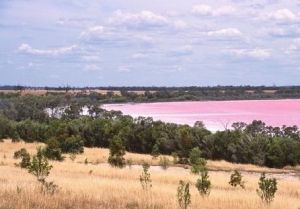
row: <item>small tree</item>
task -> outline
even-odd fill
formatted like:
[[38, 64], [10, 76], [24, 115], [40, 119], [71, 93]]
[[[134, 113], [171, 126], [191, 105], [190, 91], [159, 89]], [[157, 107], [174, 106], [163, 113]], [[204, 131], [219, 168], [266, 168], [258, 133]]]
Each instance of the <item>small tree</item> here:
[[27, 168], [30, 164], [30, 159], [31, 161], [30, 155], [25, 148], [23, 148], [19, 150], [14, 153], [14, 158], [17, 159], [21, 159], [21, 162], [15, 165], [22, 167], [20, 168]]
[[245, 183], [246, 182], [242, 181], [243, 176], [242, 175], [239, 171], [235, 170], [233, 170], [235, 171], [231, 174], [229, 184], [234, 187], [240, 186], [240, 187], [244, 189], [245, 187]]
[[115, 167], [123, 168], [126, 165], [124, 157], [125, 153], [125, 147], [123, 146], [123, 142], [120, 137], [116, 136], [110, 141], [110, 145], [109, 147], [110, 151], [110, 155], [108, 159], [109, 164]]
[[276, 191], [277, 191], [277, 180], [274, 178], [266, 178], [265, 173], [262, 173], [262, 174], [259, 180], [258, 185], [259, 185], [259, 189], [257, 189], [257, 192], [260, 198], [268, 204], [274, 199]]
[[211, 185], [211, 181], [210, 183], [208, 172], [206, 168], [205, 168], [203, 169], [202, 169], [200, 173], [200, 177], [197, 181], [196, 183], [196, 187], [199, 192], [202, 197], [203, 195], [203, 197], [207, 195], [207, 197], [210, 193]]
[[36, 176], [38, 181], [44, 181], [49, 174], [50, 174], [50, 169], [51, 171], [52, 167], [53, 166], [49, 165], [48, 160], [44, 154], [42, 149], [40, 146], [37, 150], [37, 154], [34, 156], [33, 157], [28, 167], [28, 172]]
[[148, 189], [152, 187], [152, 185], [151, 176], [149, 171], [150, 165], [147, 163], [143, 163], [142, 168], [143, 166], [143, 173], [141, 174], [139, 179], [143, 189], [147, 191]]
[[162, 157], [160, 157], [159, 165], [163, 168], [161, 169], [167, 170], [169, 166], [170, 162], [168, 158], [164, 156]]
[[51, 167], [53, 166], [49, 165], [48, 160], [44, 153], [44, 151], [40, 146], [37, 150], [37, 154], [34, 156], [32, 158], [28, 167], [27, 168], [29, 173], [30, 173], [36, 177], [39, 183], [41, 183], [41, 191], [44, 193], [54, 194], [57, 191], [58, 187], [54, 182], [47, 182], [46, 179], [50, 173], [50, 170], [53, 168]]
[[195, 148], [193, 148], [190, 153], [189, 157], [189, 161], [192, 167], [191, 168], [191, 172], [195, 174], [199, 174], [204, 167], [205, 167], [207, 163], [205, 159], [201, 158], [201, 152], [199, 148], [197, 147]]
[[179, 185], [177, 189], [177, 197], [178, 203], [181, 209], [187, 209], [188, 207], [191, 203], [191, 196], [189, 188], [190, 183], [189, 185], [188, 181], [186, 184], [184, 181], [180, 180]]

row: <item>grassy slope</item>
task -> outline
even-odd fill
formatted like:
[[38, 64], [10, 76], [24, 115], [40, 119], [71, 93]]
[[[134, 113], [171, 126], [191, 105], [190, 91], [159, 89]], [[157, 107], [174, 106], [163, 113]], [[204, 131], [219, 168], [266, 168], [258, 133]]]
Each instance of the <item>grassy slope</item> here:
[[[118, 169], [112, 168], [105, 164], [98, 164], [106, 161], [108, 154], [108, 150], [104, 149], [86, 149], [84, 154], [76, 157], [74, 163], [68, 158], [63, 162], [50, 162], [54, 167], [49, 178], [60, 186], [60, 192], [53, 196], [46, 196], [39, 194], [39, 189], [35, 179], [25, 171], [13, 166], [16, 161], [12, 158], [14, 151], [24, 147], [32, 153], [39, 144], [11, 143], [10, 140], [0, 144], [0, 209], [56, 209], [60, 208], [64, 209], [103, 208], [111, 209], [136, 208], [155, 208], [170, 209], [177, 208], [176, 195], [176, 191], [179, 180], [187, 180], [194, 184], [198, 176], [191, 175], [187, 169], [173, 167], [165, 171], [153, 166], [151, 172], [153, 187], [150, 192], [144, 192], [141, 188], [139, 177], [141, 170], [141, 166], [134, 166], [130, 169]], [[289, 169], [281, 170], [262, 168], [251, 165], [241, 165], [231, 164], [223, 161], [215, 162], [209, 161], [209, 167], [218, 170], [228, 170], [237, 168], [247, 171], [265, 171], [274, 173], [283, 172], [287, 174], [283, 175], [273, 174], [281, 178], [279, 181], [279, 189], [274, 202], [269, 206], [264, 205], [259, 199], [255, 191], [257, 187], [258, 175], [245, 173], [246, 186], [245, 190], [231, 188], [228, 184], [229, 173], [225, 172], [211, 172], [210, 175], [213, 186], [211, 194], [208, 198], [201, 198], [193, 184], [191, 188], [192, 198], [192, 204], [191, 208], [201, 208], [210, 209], [214, 208], [231, 209], [298, 209], [300, 206], [300, 183], [299, 179], [286, 177], [290, 171]], [[140, 163], [142, 160], [151, 162], [154, 165], [158, 164], [158, 160], [146, 155], [128, 154], [125, 158], [132, 159], [134, 163]], [[86, 157], [90, 163], [86, 165], [83, 163]], [[17, 194], [17, 187], [21, 188], [21, 193]]]

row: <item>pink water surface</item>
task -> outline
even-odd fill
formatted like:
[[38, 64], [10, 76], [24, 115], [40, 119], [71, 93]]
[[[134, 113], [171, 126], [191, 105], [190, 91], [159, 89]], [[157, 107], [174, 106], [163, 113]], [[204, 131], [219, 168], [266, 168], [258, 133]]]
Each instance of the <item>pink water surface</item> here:
[[192, 125], [197, 121], [203, 121], [206, 127], [211, 130], [221, 130], [226, 127], [230, 128], [231, 124], [238, 121], [243, 122], [250, 122], [254, 120], [262, 120], [268, 125], [276, 126], [287, 125], [295, 125], [300, 126], [300, 99], [294, 100], [257, 100], [235, 101], [216, 101], [194, 102], [175, 102], [153, 103], [123, 104], [109, 104], [102, 106], [108, 110], [119, 110], [126, 114], [136, 117], [141, 116], [147, 116], [152, 117], [156, 120], [161, 120], [167, 122], [171, 122], [181, 124], [187, 124]]

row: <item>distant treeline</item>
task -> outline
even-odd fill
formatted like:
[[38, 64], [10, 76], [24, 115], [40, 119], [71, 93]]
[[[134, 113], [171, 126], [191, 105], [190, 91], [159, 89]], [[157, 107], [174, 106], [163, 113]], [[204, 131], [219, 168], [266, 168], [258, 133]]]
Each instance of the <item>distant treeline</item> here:
[[168, 86], [110, 86], [88, 87], [76, 87], [68, 86], [52, 87], [48, 86], [42, 87], [27, 86], [17, 85], [2, 85], [4, 86], [0, 86], [0, 90], [18, 90], [22, 89], [45, 90], [54, 90], [63, 91], [67, 89], [68, 90], [101, 90], [124, 91], [164, 91], [162, 90], [169, 91], [190, 91], [213, 90], [245, 90], [243, 91], [250, 90], [259, 90], [257, 91], [263, 90], [261, 91], [268, 90], [296, 90], [300, 91], [300, 86], [252, 86], [248, 85], [234, 86], [219, 86], [221, 85], [215, 86], [182, 86], [184, 87]]
[[[293, 99], [300, 98], [300, 86], [284, 86], [278, 87], [274, 86], [270, 87], [266, 86], [226, 86], [204, 87], [198, 87], [194, 86], [188, 87], [87, 87], [83, 88], [69, 87], [37, 87], [15, 86], [2, 86], [0, 89], [0, 97], [18, 97], [19, 95], [34, 94], [33, 92], [29, 92], [29, 90], [37, 91], [44, 90], [46, 95], [59, 95], [72, 94], [81, 99], [97, 101], [103, 103], [114, 103], [137, 102], [153, 102], [176, 101], [193, 101], [216, 100], [241, 100], [264, 99]], [[106, 92], [104, 93], [98, 92], [102, 90]], [[11, 90], [7, 92], [3, 92], [6, 90]]]
[[[181, 125], [156, 121], [151, 118], [138, 117], [136, 120], [117, 111], [107, 111], [101, 108], [96, 100], [86, 97], [65, 94], [65, 95], [24, 96], [16, 97], [0, 97], [0, 139], [9, 138], [16, 140], [21, 139], [28, 142], [39, 141], [47, 144], [47, 152], [52, 159], [61, 160], [61, 153], [79, 153], [83, 151], [83, 146], [90, 147], [108, 147], [110, 140], [116, 137], [120, 138], [128, 151], [132, 152], [152, 154], [156, 156], [160, 154], [171, 154], [179, 158], [179, 163], [188, 163], [189, 154], [193, 148], [199, 147], [204, 158], [215, 160], [225, 160], [237, 163], [248, 163], [280, 168], [289, 165], [294, 166], [300, 163], [300, 132], [297, 126], [287, 127], [271, 127], [260, 121], [254, 121], [249, 124], [240, 122], [233, 124], [232, 129], [213, 133], [206, 129], [202, 122], [196, 122], [194, 126]], [[83, 106], [88, 109], [88, 115], [84, 116], [81, 114]], [[44, 111], [48, 107], [48, 112]]]

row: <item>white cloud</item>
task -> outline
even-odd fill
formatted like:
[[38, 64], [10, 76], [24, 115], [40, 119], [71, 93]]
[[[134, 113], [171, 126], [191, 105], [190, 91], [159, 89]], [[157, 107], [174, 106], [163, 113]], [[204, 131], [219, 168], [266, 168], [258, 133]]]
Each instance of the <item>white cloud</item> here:
[[121, 10], [117, 10], [119, 11], [114, 12], [113, 17], [110, 19], [110, 23], [114, 25], [121, 26], [128, 28], [136, 28], [136, 29], [140, 28], [144, 28], [159, 27], [167, 25], [169, 22], [167, 18], [163, 16], [150, 11], [142, 11], [138, 13], [132, 13], [124, 12]]
[[62, 55], [70, 53], [76, 49], [77, 47], [77, 45], [73, 45], [71, 46], [58, 48], [48, 49], [37, 49], [30, 46], [29, 44], [24, 43], [20, 45], [18, 49], [19, 52], [29, 54], [36, 55], [40, 55], [55, 56]]
[[242, 34], [239, 29], [235, 28], [226, 28], [222, 29], [213, 31], [210, 31], [206, 32], [206, 35], [216, 37], [238, 37], [242, 35]]
[[104, 27], [105, 26], [97, 25], [99, 26], [94, 26], [87, 29], [81, 33], [81, 38], [88, 38], [92, 36], [101, 36], [106, 33], [106, 31]]
[[175, 73], [184, 72], [187, 70], [185, 69], [181, 66], [177, 65], [172, 65], [174, 66], [170, 66], [166, 68], [165, 72], [170, 73]]
[[291, 25], [293, 26], [281, 28], [279, 27], [272, 28], [268, 30], [268, 34], [271, 36], [276, 37], [286, 38], [299, 37], [300, 35], [300, 30], [298, 26], [297, 26]]
[[83, 60], [89, 62], [96, 62], [101, 60], [100, 56], [92, 55], [85, 55], [80, 58]]
[[131, 72], [131, 71], [130, 67], [126, 66], [121, 66], [118, 68], [118, 72], [127, 73]]
[[28, 62], [27, 64], [20, 67], [18, 68], [21, 69], [34, 69], [34, 70], [38, 69], [43, 65], [41, 64], [32, 62]]
[[136, 53], [132, 55], [131, 58], [134, 59], [143, 59], [149, 56], [143, 53]]
[[84, 68], [84, 71], [90, 72], [101, 71], [102, 70], [101, 67], [95, 64], [88, 64], [90, 65], [86, 65]]
[[154, 39], [150, 36], [146, 34], [133, 32], [129, 31], [125, 31], [117, 27], [116, 28], [112, 27], [97, 26], [93, 26], [93, 27], [88, 28], [84, 31], [81, 34], [80, 38], [82, 41], [94, 44], [109, 45], [114, 47], [127, 46], [125, 47], [136, 45], [142, 46], [140, 45], [148, 46], [152, 45], [154, 43]]
[[290, 44], [288, 48], [285, 52], [287, 54], [291, 54], [297, 52], [299, 52], [300, 50], [300, 38], [296, 39], [295, 39], [292, 44]]
[[172, 56], [187, 56], [193, 54], [194, 50], [193, 52], [193, 47], [190, 45], [184, 45], [184, 46], [173, 49], [169, 54]]
[[182, 30], [188, 28], [188, 25], [185, 21], [181, 20], [178, 20], [174, 21], [173, 25], [175, 29], [180, 30]]
[[235, 13], [236, 12], [236, 8], [230, 5], [223, 6], [215, 8], [212, 7], [212, 6], [205, 4], [200, 4], [198, 5], [194, 5], [192, 9], [192, 13], [196, 15], [207, 16], [220, 16], [231, 15]]
[[275, 20], [283, 23], [294, 22], [299, 21], [299, 19], [298, 15], [297, 15], [290, 10], [285, 8], [286, 9], [281, 9], [274, 11], [271, 12], [263, 16], [264, 20], [265, 19]]
[[260, 59], [265, 59], [270, 57], [271, 55], [271, 54], [270, 50], [261, 48], [257, 48], [253, 49], [235, 49], [228, 51], [238, 57], [244, 57]]

